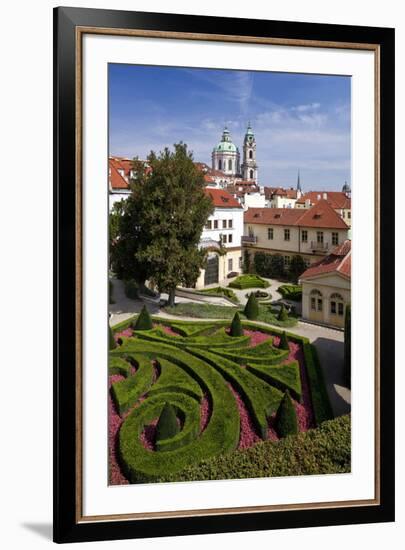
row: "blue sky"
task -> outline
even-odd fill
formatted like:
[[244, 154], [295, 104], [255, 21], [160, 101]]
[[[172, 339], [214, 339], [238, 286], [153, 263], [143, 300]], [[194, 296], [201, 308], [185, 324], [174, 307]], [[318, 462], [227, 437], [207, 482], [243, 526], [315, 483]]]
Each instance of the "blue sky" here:
[[350, 77], [243, 71], [142, 66], [134, 65], [109, 64], [109, 95], [110, 155], [145, 158], [151, 150], [158, 151], [179, 141], [186, 142], [194, 154], [194, 159], [211, 165], [211, 150], [220, 140], [224, 124], [230, 129], [233, 140], [242, 153], [242, 142], [247, 123], [250, 119], [256, 137], [260, 184], [270, 186], [295, 186], [299, 169], [304, 190], [340, 190], [346, 179], [351, 184], [350, 171]]

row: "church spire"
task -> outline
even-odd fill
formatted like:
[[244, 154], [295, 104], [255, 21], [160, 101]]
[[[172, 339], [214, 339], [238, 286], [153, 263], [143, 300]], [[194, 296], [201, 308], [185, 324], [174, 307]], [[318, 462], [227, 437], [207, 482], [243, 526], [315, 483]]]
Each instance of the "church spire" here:
[[302, 191], [300, 180], [300, 170], [298, 170], [297, 183], [297, 189], [296, 187], [297, 191], [303, 192]]

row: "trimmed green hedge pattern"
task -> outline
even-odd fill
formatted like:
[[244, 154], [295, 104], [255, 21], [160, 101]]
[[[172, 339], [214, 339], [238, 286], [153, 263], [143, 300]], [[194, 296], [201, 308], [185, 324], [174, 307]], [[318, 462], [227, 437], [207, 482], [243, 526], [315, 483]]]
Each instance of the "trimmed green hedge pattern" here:
[[[229, 384], [238, 392], [247, 407], [257, 431], [263, 439], [267, 438], [269, 417], [279, 409], [285, 391], [289, 391], [298, 401], [302, 396], [299, 368], [297, 361], [281, 364], [288, 355], [288, 351], [273, 347], [271, 339], [249, 348], [250, 336], [229, 336], [229, 321], [207, 322], [170, 321], [154, 317], [155, 328], [136, 332], [133, 337], [121, 337], [122, 344], [110, 352], [110, 374], [123, 374], [125, 379], [112, 384], [111, 395], [120, 414], [129, 413], [124, 419], [120, 429], [118, 443], [118, 457], [123, 472], [131, 483], [156, 481], [171, 476], [204, 460], [234, 451], [238, 445], [240, 433], [240, 419], [236, 401]], [[308, 340], [287, 332], [289, 340], [303, 345], [315, 416], [318, 424], [332, 415], [322, 375], [317, 358]], [[159, 417], [165, 404], [171, 405], [180, 421], [182, 428], [175, 436], [157, 441], [154, 452], [144, 447], [141, 438], [144, 428]], [[208, 399], [211, 409], [207, 427], [200, 433], [200, 404], [203, 397]], [[242, 321], [243, 328], [259, 330], [270, 335], [282, 335], [277, 329], [264, 327], [248, 321]], [[136, 316], [114, 327], [114, 333], [136, 324]], [[169, 326], [177, 335], [167, 334], [158, 324]], [[136, 366], [136, 374], [132, 373], [131, 366]], [[164, 450], [164, 461], [161, 454]]]

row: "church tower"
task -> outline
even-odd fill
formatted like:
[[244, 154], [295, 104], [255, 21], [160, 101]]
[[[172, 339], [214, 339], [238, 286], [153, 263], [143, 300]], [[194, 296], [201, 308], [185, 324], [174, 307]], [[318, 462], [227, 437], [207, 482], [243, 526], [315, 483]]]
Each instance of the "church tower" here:
[[242, 178], [245, 180], [255, 182], [257, 185], [258, 179], [258, 168], [256, 162], [256, 142], [255, 137], [249, 122], [244, 139], [243, 148], [243, 162], [241, 167], [242, 169]]

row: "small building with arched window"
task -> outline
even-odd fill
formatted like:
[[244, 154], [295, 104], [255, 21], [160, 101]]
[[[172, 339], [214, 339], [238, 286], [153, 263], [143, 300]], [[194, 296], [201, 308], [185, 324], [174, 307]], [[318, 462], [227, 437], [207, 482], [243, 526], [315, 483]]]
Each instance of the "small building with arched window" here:
[[322, 260], [311, 265], [299, 278], [302, 285], [302, 316], [304, 320], [338, 328], [344, 328], [344, 318], [346, 305], [350, 304], [351, 300], [351, 240], [345, 240], [342, 244], [333, 249], [331, 253]]

